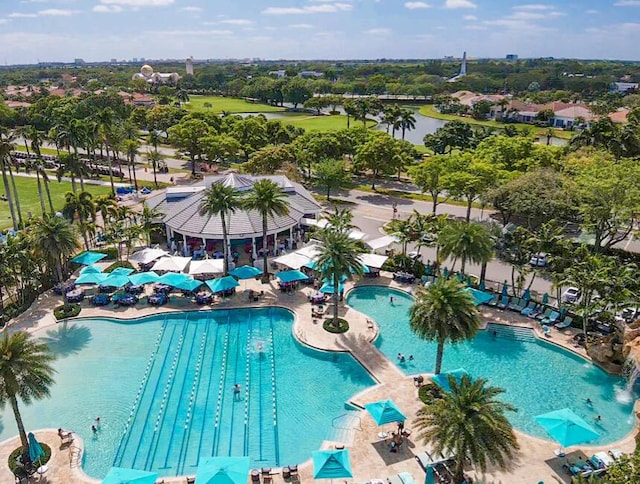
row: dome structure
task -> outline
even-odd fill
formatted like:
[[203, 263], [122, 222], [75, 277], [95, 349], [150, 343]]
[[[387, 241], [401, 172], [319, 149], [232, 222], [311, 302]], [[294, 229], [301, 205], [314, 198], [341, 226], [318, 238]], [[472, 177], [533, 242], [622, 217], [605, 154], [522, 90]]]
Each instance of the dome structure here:
[[140, 73], [145, 77], [150, 77], [153, 73], [154, 71], [152, 67], [148, 65], [143, 65], [140, 70]]

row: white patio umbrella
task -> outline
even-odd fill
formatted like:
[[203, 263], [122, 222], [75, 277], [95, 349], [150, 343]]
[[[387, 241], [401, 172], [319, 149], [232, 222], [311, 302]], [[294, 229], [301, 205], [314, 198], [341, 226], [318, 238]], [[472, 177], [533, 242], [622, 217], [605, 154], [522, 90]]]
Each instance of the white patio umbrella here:
[[209, 274], [216, 274], [224, 272], [224, 259], [206, 259], [204, 260], [193, 260], [190, 264], [188, 273], [192, 275]]
[[135, 253], [128, 258], [130, 262], [136, 262], [142, 264], [147, 264], [161, 257], [169, 255], [165, 250], [153, 248], [146, 248], [142, 250]]
[[160, 259], [153, 265], [152, 270], [155, 271], [160, 271], [181, 272], [185, 269], [191, 260], [191, 257], [168, 256], [170, 257], [164, 257]]

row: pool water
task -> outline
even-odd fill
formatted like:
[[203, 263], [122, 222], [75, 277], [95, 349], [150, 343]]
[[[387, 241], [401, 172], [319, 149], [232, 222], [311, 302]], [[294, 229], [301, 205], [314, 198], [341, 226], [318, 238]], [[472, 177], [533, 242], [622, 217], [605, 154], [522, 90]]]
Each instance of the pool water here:
[[[463, 367], [471, 376], [486, 378], [489, 384], [506, 390], [502, 398], [516, 406], [519, 411], [507, 415], [514, 427], [537, 437], [548, 438], [545, 432], [534, 420], [534, 416], [550, 411], [568, 407], [584, 418], [600, 433], [600, 438], [592, 443], [605, 444], [620, 440], [633, 429], [633, 402], [637, 396], [630, 393], [624, 379], [608, 374], [587, 360], [569, 351], [539, 340], [525, 341], [502, 337], [494, 337], [490, 332], [480, 331], [473, 340], [457, 345], [445, 344], [442, 372]], [[418, 339], [409, 328], [409, 309], [414, 299], [404, 292], [380, 286], [357, 287], [347, 295], [347, 304], [376, 321], [380, 328], [380, 334], [375, 345], [407, 375], [434, 371], [437, 344]], [[398, 362], [398, 352], [407, 356], [406, 362]], [[591, 398], [592, 404], [585, 403], [587, 398]], [[408, 361], [408, 355], [413, 355], [413, 361]], [[603, 420], [594, 421], [599, 414]]]
[[[26, 429], [63, 427], [77, 432], [85, 441], [84, 469], [90, 476], [103, 477], [112, 465], [154, 471], [164, 476], [194, 474], [200, 457], [249, 455], [254, 467], [296, 464], [308, 459], [323, 441], [335, 439], [335, 422], [350, 412], [344, 405], [349, 397], [374, 383], [368, 373], [349, 355], [319, 352], [300, 345], [292, 335], [293, 313], [280, 308], [263, 308], [163, 314], [126, 322], [106, 319], [86, 319], [62, 324], [36, 335], [47, 341], [59, 358], [54, 364], [57, 374], [50, 399], [21, 406]], [[11, 410], [6, 407], [2, 413], [0, 441], [17, 434]], [[98, 415], [100, 419], [99, 431], [94, 436], [91, 427]], [[241, 386], [238, 394], [233, 390], [236, 382]]]

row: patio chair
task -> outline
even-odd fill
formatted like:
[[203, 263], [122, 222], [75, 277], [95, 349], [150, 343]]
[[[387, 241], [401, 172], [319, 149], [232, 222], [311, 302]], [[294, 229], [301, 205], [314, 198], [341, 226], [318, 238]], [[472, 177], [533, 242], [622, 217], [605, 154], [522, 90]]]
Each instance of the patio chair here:
[[542, 328], [542, 330], [545, 336], [547, 337], [551, 337], [551, 327], [546, 325], [543, 325]]
[[536, 315], [536, 319], [541, 320], [545, 319], [546, 318], [552, 313], [552, 309], [550, 308], [546, 308], [543, 313]]
[[555, 324], [560, 316], [560, 313], [556, 311], [551, 311], [551, 313], [546, 317], [541, 320], [541, 324], [544, 325], [551, 325]]
[[561, 329], [567, 328], [571, 326], [573, 321], [573, 317], [566, 316], [563, 321], [559, 322], [558, 321], [555, 325], [556, 328]]
[[520, 311], [523, 307], [523, 299], [521, 298], [516, 297], [511, 300], [509, 306], [508, 304], [508, 309], [515, 311]]
[[534, 301], [529, 301], [529, 302], [526, 307], [525, 307], [519, 312], [523, 315], [527, 316], [531, 314], [537, 307], [537, 303]]
[[505, 296], [502, 296], [500, 301], [497, 305], [498, 308], [501, 309], [505, 309], [508, 307], [510, 299], [509, 296], [503, 295]]
[[490, 299], [487, 303], [488, 306], [495, 307], [498, 303], [499, 299], [499, 295], [498, 294], [494, 294], [491, 300]]

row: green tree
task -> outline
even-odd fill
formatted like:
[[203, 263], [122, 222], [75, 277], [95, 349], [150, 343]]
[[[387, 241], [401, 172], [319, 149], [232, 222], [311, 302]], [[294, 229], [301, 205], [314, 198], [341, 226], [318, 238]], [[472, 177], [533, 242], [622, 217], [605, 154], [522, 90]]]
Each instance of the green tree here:
[[26, 405], [30, 404], [35, 400], [42, 400], [50, 395], [50, 388], [54, 383], [53, 376], [55, 372], [51, 364], [55, 359], [48, 346], [33, 339], [27, 332], [17, 331], [12, 333], [6, 332], [0, 340], [0, 405], [3, 409], [8, 402], [12, 409], [17, 425], [22, 447], [22, 462], [30, 462], [29, 453], [29, 443], [18, 404], [18, 398]]
[[91, 193], [82, 191], [79, 193], [67, 192], [65, 196], [65, 204], [62, 210], [63, 215], [72, 223], [77, 218], [79, 223], [80, 231], [85, 245], [85, 249], [89, 250], [89, 243], [87, 231], [83, 229], [86, 228], [85, 223], [95, 221], [96, 207]]
[[216, 182], [206, 189], [203, 197], [200, 203], [199, 210], [201, 215], [220, 216], [222, 228], [224, 260], [224, 275], [228, 274], [229, 245], [227, 223], [230, 216], [242, 207], [241, 193], [235, 191], [234, 187], [225, 185], [219, 182]]
[[440, 195], [446, 190], [445, 179], [444, 175], [446, 174], [449, 167], [448, 159], [442, 155], [436, 155], [428, 158], [419, 164], [409, 168], [409, 174], [414, 184], [421, 188], [423, 193], [429, 193], [432, 200], [432, 213], [436, 214], [437, 206], [441, 203], [445, 203], [449, 198], [439, 199]]
[[375, 133], [370, 136], [369, 140], [357, 149], [354, 165], [357, 170], [367, 170], [371, 172], [372, 176], [372, 189], [375, 189], [375, 184], [378, 177], [383, 174], [390, 175], [396, 173], [407, 161], [406, 153], [400, 141], [392, 138], [385, 133]]
[[453, 375], [448, 377], [450, 391], [442, 392], [442, 398], [434, 398], [418, 411], [416, 426], [419, 431], [419, 437], [425, 443], [433, 443], [434, 451], [439, 452], [447, 450], [455, 454], [455, 462], [453, 472], [453, 483], [460, 484], [465, 482], [464, 467], [468, 461], [485, 473], [489, 463], [504, 470], [512, 460], [519, 446], [511, 424], [506, 416], [506, 412], [516, 412], [515, 407], [502, 401], [500, 396], [505, 390], [487, 385], [487, 380], [480, 378], [474, 379], [464, 374], [459, 382]]
[[55, 271], [56, 279], [59, 283], [64, 280], [63, 267], [69, 257], [72, 256], [79, 246], [76, 233], [73, 226], [65, 219], [48, 213], [47, 215], [36, 220], [30, 228], [30, 232], [31, 242], [35, 252], [47, 262], [47, 266], [50, 271]]
[[148, 248], [151, 244], [151, 236], [153, 232], [158, 226], [162, 218], [162, 213], [157, 210], [157, 209], [149, 207], [148, 203], [143, 203], [142, 211], [138, 213], [138, 225], [141, 234], [144, 238], [144, 242]]
[[12, 176], [11, 167], [12, 161], [10, 157], [11, 152], [13, 149], [13, 145], [3, 136], [0, 140], [0, 169], [2, 176], [5, 193], [9, 207], [12, 222], [14, 230], [18, 230], [20, 224], [16, 212], [14, 195], [10, 188], [9, 181], [9, 176]]
[[247, 117], [236, 122], [233, 126], [233, 130], [230, 134], [239, 142], [245, 156], [245, 161], [248, 161], [251, 154], [260, 149], [268, 145], [269, 141], [267, 137], [266, 124], [264, 117]]
[[346, 169], [346, 165], [344, 161], [340, 160], [332, 160], [328, 159], [318, 163], [315, 169], [315, 185], [326, 191], [326, 197], [327, 201], [330, 201], [330, 195], [332, 190], [338, 190], [349, 187], [351, 182], [351, 175]]
[[631, 454], [625, 454], [613, 464], [607, 467], [606, 476], [604, 480], [607, 484], [628, 484], [634, 482], [640, 482], [640, 451], [637, 450]]
[[454, 279], [437, 278], [434, 283], [426, 288], [419, 288], [415, 296], [415, 301], [409, 312], [411, 329], [421, 339], [437, 342], [437, 349], [435, 367], [435, 374], [439, 374], [441, 369], [445, 342], [457, 343], [473, 338], [479, 328], [479, 317], [471, 295], [465, 288]]
[[211, 128], [203, 121], [199, 119], [185, 118], [175, 125], [168, 129], [169, 138], [175, 146], [186, 151], [191, 161], [191, 173], [195, 178], [196, 172], [196, 160], [201, 161], [205, 146], [203, 140], [207, 135], [211, 134]]
[[469, 149], [475, 146], [475, 139], [473, 131], [470, 124], [460, 121], [450, 121], [440, 128], [438, 128], [434, 134], [426, 134], [423, 141], [426, 147], [431, 149], [437, 154], [451, 154], [454, 149], [465, 150]]
[[243, 164], [242, 170], [253, 175], [268, 175], [273, 174], [281, 170], [289, 164], [294, 162], [296, 158], [294, 148], [290, 145], [279, 145], [277, 146], [270, 146], [262, 148], [257, 151], [250, 157], [249, 161]]
[[[245, 208], [256, 211], [260, 214], [262, 221], [263, 243], [263, 248], [266, 249], [267, 243], [268, 221], [277, 217], [283, 217], [289, 214], [289, 206], [287, 201], [287, 197], [279, 185], [268, 179], [261, 179], [253, 184], [252, 189], [243, 201]], [[264, 280], [269, 281], [269, 269], [267, 257], [267, 250], [263, 250], [263, 262]]]
[[401, 137], [404, 141], [406, 131], [410, 131], [415, 129], [416, 125], [415, 126], [416, 120], [413, 110], [409, 109], [402, 109], [400, 112], [399, 125], [401, 132], [402, 136]]
[[493, 256], [493, 241], [490, 232], [484, 225], [477, 223], [468, 223], [457, 221], [452, 221], [444, 227], [440, 233], [438, 242], [440, 247], [439, 255], [443, 260], [449, 257], [454, 257], [453, 266], [459, 258], [461, 262], [461, 272], [464, 273], [467, 261], [480, 265], [488, 263]]

